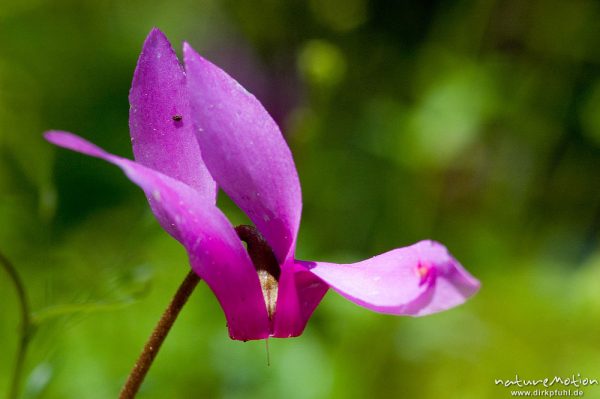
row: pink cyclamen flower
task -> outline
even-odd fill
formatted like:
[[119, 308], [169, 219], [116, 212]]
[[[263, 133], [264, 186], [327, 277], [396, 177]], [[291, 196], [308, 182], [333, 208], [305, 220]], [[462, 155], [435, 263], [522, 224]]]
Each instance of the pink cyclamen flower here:
[[[130, 93], [130, 131], [135, 161], [112, 155], [84, 139], [67, 132], [51, 131], [44, 134], [47, 140], [57, 145], [108, 161], [120, 167], [129, 178], [145, 192], [153, 212], [163, 228], [186, 248], [192, 269], [208, 284], [223, 308], [231, 338], [242, 340], [297, 336], [301, 334], [309, 318], [329, 288], [361, 306], [378, 312], [396, 315], [421, 316], [445, 310], [461, 304], [479, 289], [479, 283], [451, 256], [443, 245], [427, 240], [353, 264], [340, 264], [296, 260], [294, 256], [302, 206], [299, 180], [291, 153], [278, 127], [257, 99], [223, 71], [196, 53], [188, 44], [184, 43], [185, 73], [166, 37], [158, 29], [153, 29], [146, 40], [136, 68]], [[274, 254], [277, 269], [268, 286], [255, 267], [233, 226], [216, 206], [217, 184], [249, 216]]]

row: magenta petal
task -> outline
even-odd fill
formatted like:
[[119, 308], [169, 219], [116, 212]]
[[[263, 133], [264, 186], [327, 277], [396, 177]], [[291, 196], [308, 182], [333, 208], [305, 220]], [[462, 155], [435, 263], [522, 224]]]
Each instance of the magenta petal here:
[[222, 70], [201, 57], [188, 45], [184, 43], [184, 54], [192, 115], [204, 160], [213, 177], [218, 184], [251, 219], [269, 243], [281, 264], [293, 255], [301, 211], [301, 191], [292, 155], [278, 127], [257, 99]]
[[461, 304], [477, 292], [480, 286], [479, 282], [466, 271], [448, 252], [444, 246], [436, 242], [425, 240], [408, 247], [396, 249], [364, 261], [352, 264], [337, 264], [321, 262], [298, 262], [324, 281], [333, 289], [350, 300], [362, 306], [377, 312], [398, 315], [421, 316], [445, 310]]
[[302, 333], [311, 315], [326, 293], [329, 287], [320, 279], [304, 267], [290, 260], [283, 268], [279, 281], [279, 292], [274, 322], [274, 337], [282, 338], [298, 336]]
[[265, 338], [269, 336], [270, 325], [257, 274], [244, 248], [229, 221], [212, 202], [187, 185], [179, 181], [130, 160], [118, 157], [109, 153], [77, 136], [69, 133], [53, 131], [45, 134], [47, 140], [62, 147], [103, 159], [120, 167], [131, 180], [143, 189], [157, 211], [162, 223], [172, 224], [176, 238], [184, 245], [189, 255], [192, 268], [207, 284], [215, 294], [223, 309], [227, 320], [230, 336], [234, 339], [244, 340]]
[[147, 37], [137, 64], [129, 97], [130, 106], [129, 123], [134, 156], [137, 162], [187, 184], [195, 189], [204, 197], [216, 201], [216, 185], [205, 166], [200, 153], [200, 149], [194, 134], [186, 88], [185, 74], [170, 43], [162, 32], [154, 28]]

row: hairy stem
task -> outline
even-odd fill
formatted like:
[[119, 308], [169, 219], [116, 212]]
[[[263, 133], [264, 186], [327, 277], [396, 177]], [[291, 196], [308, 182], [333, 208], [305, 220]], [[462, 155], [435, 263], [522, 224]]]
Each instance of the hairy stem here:
[[192, 271], [190, 271], [178, 289], [170, 303], [157, 324], [145, 345], [126, 382], [120, 394], [120, 399], [127, 399], [134, 398], [139, 389], [161, 346], [178, 316], [179, 313], [200, 280], [200, 278]]
[[20, 306], [21, 322], [18, 346], [13, 370], [13, 374], [9, 389], [9, 398], [16, 398], [18, 397], [21, 378], [31, 331], [31, 323], [29, 307], [24, 285], [13, 265], [4, 254], [0, 251], [0, 263], [6, 271], [16, 290]]

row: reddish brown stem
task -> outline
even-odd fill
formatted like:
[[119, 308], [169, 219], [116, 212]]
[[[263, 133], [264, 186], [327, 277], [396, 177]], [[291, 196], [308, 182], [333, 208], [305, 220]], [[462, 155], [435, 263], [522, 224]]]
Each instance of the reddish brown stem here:
[[[200, 280], [194, 272], [190, 271], [175, 294], [171, 302], [163, 314], [145, 345], [120, 394], [120, 399], [133, 399], [137, 393], [162, 344], [169, 332], [179, 313]], [[280, 273], [280, 269], [276, 259], [269, 245], [255, 228], [251, 226], [242, 225], [235, 228], [241, 240], [247, 243], [248, 251], [261, 280], [261, 285], [270, 316], [274, 315], [275, 303], [277, 296], [277, 283]]]
[[145, 345], [143, 350], [132, 370], [119, 396], [120, 399], [129, 399], [134, 398], [138, 391], [162, 344], [165, 339], [183, 306], [184, 306], [200, 279], [193, 271], [190, 271], [178, 289], [169, 305], [163, 314]]

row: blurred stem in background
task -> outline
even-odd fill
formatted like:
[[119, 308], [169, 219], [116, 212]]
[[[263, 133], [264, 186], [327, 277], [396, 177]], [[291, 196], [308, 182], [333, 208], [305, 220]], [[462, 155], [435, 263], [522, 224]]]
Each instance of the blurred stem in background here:
[[25, 287], [16, 270], [12, 264], [4, 254], [0, 250], [0, 263], [7, 273], [15, 287], [20, 305], [21, 321], [20, 335], [17, 350], [14, 366], [12, 380], [10, 384], [8, 398], [11, 399], [17, 398], [25, 359], [28, 346], [31, 336], [33, 330], [30, 315], [30, 309], [25, 290]]

